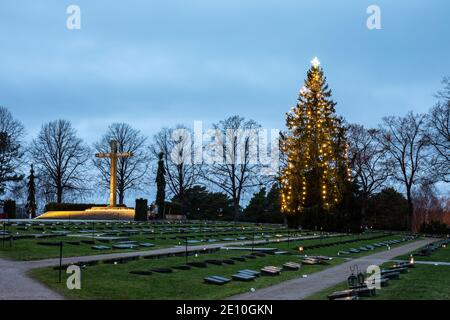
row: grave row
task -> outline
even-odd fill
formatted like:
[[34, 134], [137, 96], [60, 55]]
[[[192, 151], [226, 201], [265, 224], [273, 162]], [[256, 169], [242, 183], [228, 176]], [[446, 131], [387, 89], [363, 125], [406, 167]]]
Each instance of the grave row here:
[[405, 262], [403, 263], [397, 263], [387, 269], [381, 270], [380, 278], [378, 280], [376, 277], [367, 279], [365, 273], [359, 273], [358, 275], [352, 274], [348, 279], [347, 284], [348, 290], [338, 291], [328, 295], [328, 300], [357, 300], [363, 297], [372, 297], [376, 295], [377, 281], [379, 281], [379, 286], [384, 287], [388, 286], [391, 280], [400, 280], [400, 274], [404, 273], [408, 273], [410, 269], [414, 267], [414, 262]]

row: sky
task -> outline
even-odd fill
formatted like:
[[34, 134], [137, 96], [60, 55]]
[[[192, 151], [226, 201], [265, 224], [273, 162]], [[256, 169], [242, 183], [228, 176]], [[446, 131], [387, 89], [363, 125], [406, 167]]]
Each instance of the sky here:
[[[434, 94], [442, 88], [441, 81], [444, 76], [450, 76], [450, 24], [448, 20], [449, 0], [340, 0], [150, 0], [70, 0], [1, 0], [0, 5], [0, 104], [8, 108], [26, 127], [28, 141], [35, 136], [43, 123], [57, 119], [66, 119], [71, 121], [81, 137], [91, 144], [100, 138], [112, 122], [128, 122], [150, 137], [164, 126], [171, 126], [181, 123], [192, 125], [195, 120], [204, 121], [204, 127], [236, 114], [256, 120], [267, 129], [284, 129], [285, 113], [294, 105], [313, 57], [319, 57], [337, 104], [337, 112], [349, 121], [375, 128], [386, 115], [405, 115], [408, 111], [425, 112], [436, 102]], [[74, 4], [81, 8], [81, 30], [70, 30], [66, 27], [67, 7]], [[369, 30], [366, 25], [368, 6], [376, 4], [381, 10], [381, 30]]]

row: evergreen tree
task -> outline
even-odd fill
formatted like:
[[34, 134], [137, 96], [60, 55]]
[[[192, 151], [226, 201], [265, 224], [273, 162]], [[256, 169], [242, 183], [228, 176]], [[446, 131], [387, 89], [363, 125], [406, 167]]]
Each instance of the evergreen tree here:
[[273, 213], [273, 215], [279, 217], [278, 219], [277, 217], [277, 221], [283, 221], [283, 220], [280, 209], [280, 188], [278, 183], [274, 183], [269, 191], [266, 196], [267, 200], [268, 211]]
[[[185, 194], [185, 213], [188, 219], [199, 220], [233, 220], [234, 213], [233, 202], [226, 194], [218, 192], [209, 192], [205, 187], [196, 185], [191, 188], [186, 189]], [[179, 203], [180, 201], [179, 197], [175, 196], [172, 200], [172, 203]]]
[[259, 191], [255, 193], [249, 202], [248, 206], [243, 210], [244, 218], [248, 221], [256, 222], [261, 223], [283, 223], [283, 217], [280, 212], [279, 189], [278, 184], [273, 184], [271, 188], [266, 195], [266, 190], [263, 186]]
[[372, 196], [369, 201], [367, 216], [367, 221], [368, 225], [376, 229], [393, 230], [408, 230], [408, 202], [403, 195], [393, 188], [385, 188], [378, 193]]
[[26, 209], [29, 215], [30, 213], [31, 218], [35, 218], [36, 217], [36, 213], [37, 207], [35, 195], [36, 194], [35, 181], [35, 177], [33, 165], [31, 165], [30, 173], [28, 177], [28, 194], [26, 208]]
[[264, 222], [262, 221], [261, 220], [262, 216], [267, 209], [266, 192], [266, 190], [263, 186], [258, 192], [254, 193], [247, 206], [244, 210], [243, 213], [246, 220], [256, 222]]
[[162, 213], [165, 201], [165, 197], [166, 179], [165, 181], [166, 169], [165, 171], [163, 156], [164, 158], [164, 152], [163, 154], [162, 152], [158, 154], [158, 163], [156, 179], [157, 188], [156, 201], [155, 200], [157, 207], [158, 205], [158, 213]]
[[329, 88], [319, 61], [315, 58], [310, 69], [307, 74], [304, 87], [301, 89], [297, 104], [287, 115], [287, 125], [288, 131], [283, 142], [282, 148], [287, 158], [287, 165], [283, 170], [280, 178], [281, 186], [281, 210], [294, 224], [298, 224], [298, 218], [305, 212], [311, 211], [316, 213], [329, 212], [342, 201], [346, 180], [350, 178], [350, 171], [347, 165], [347, 146], [343, 121], [335, 112], [335, 103], [331, 98], [332, 94]]

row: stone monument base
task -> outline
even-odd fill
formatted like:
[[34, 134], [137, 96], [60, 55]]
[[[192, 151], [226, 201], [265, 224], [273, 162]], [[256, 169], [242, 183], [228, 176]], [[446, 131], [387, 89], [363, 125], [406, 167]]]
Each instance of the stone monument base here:
[[43, 214], [37, 217], [36, 219], [44, 219], [67, 220], [134, 220], [135, 214], [135, 210], [131, 208], [121, 207], [95, 207], [82, 211], [50, 211]]

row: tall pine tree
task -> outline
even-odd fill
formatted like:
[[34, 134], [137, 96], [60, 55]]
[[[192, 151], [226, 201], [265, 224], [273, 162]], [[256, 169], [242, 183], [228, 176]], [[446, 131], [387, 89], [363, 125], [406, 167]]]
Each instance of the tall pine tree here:
[[324, 73], [317, 58], [315, 58], [310, 69], [307, 74], [304, 87], [301, 89], [297, 104], [287, 115], [287, 125], [288, 131], [283, 140], [282, 147], [287, 159], [287, 165], [283, 170], [280, 178], [281, 186], [281, 211], [295, 221], [303, 213], [311, 209], [317, 212], [329, 212], [342, 201], [346, 180], [350, 178], [350, 171], [347, 165], [347, 146], [342, 119], [335, 114], [335, 103], [331, 98], [331, 91], [328, 87]]
[[163, 208], [165, 203], [165, 199], [166, 179], [165, 181], [166, 169], [165, 171], [163, 156], [164, 158], [164, 153], [160, 152], [158, 156], [158, 163], [156, 179], [157, 189], [156, 200], [155, 202], [158, 208], [158, 214], [162, 213]]
[[33, 165], [31, 165], [30, 173], [28, 177], [28, 195], [27, 200], [26, 209], [31, 218], [35, 218], [36, 217], [36, 213], [37, 207], [35, 194], [36, 190], [35, 185], [35, 177]]

